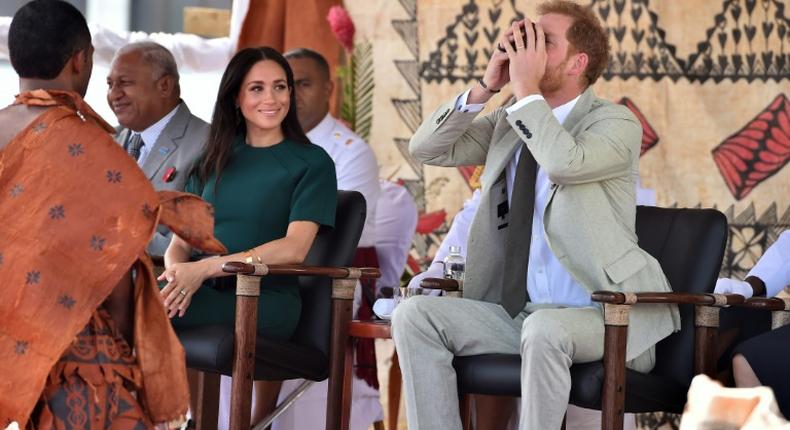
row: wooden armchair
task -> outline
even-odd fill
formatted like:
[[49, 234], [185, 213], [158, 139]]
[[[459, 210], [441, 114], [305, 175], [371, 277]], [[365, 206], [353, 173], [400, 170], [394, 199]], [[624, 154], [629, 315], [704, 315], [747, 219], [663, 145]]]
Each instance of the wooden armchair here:
[[[709, 209], [675, 209], [639, 206], [637, 210], [636, 225], [639, 246], [657, 259], [674, 289], [674, 293], [654, 293], [626, 294], [608, 291], [596, 291], [591, 298], [605, 308], [605, 353], [602, 361], [571, 366], [572, 384], [569, 403], [588, 408], [602, 410], [602, 429], [622, 429], [624, 413], [657, 411], [682, 412], [691, 378], [698, 373], [714, 374], [715, 348], [719, 308], [744, 301], [740, 295], [725, 296], [711, 294], [718, 275], [727, 239], [728, 228], [725, 216], [718, 211]], [[521, 359], [519, 355], [487, 354], [474, 356], [455, 357], [454, 362], [462, 404], [462, 420], [466, 428], [470, 428], [468, 394], [481, 394], [505, 396], [520, 396], [520, 373]], [[625, 368], [625, 350], [630, 306], [675, 303], [680, 306], [682, 329], [656, 344], [656, 366], [650, 373], [643, 373]], [[423, 280], [423, 287], [447, 285], [447, 281]]]
[[[365, 201], [360, 193], [351, 191], [338, 191], [338, 202], [335, 228], [320, 231], [303, 266], [249, 264], [238, 262], [228, 263], [222, 268], [226, 272], [236, 274], [235, 285], [237, 298], [235, 327], [209, 326], [176, 330], [186, 352], [187, 366], [200, 371], [197, 409], [194, 413], [198, 429], [216, 429], [220, 375], [233, 375], [230, 421], [230, 430], [249, 430], [253, 380], [283, 380], [297, 378], [318, 381], [329, 378], [326, 429], [340, 428], [340, 404], [344, 351], [352, 309], [354, 291], [358, 278], [379, 277], [378, 269], [344, 267], [350, 265], [364, 224], [365, 214]], [[276, 340], [257, 335], [256, 326], [260, 288], [259, 277], [269, 275], [298, 276], [302, 301], [302, 313], [295, 333], [290, 340]], [[232, 289], [234, 284], [233, 278], [225, 278]], [[291, 402], [286, 400], [281, 407], [287, 407]], [[268, 423], [276, 416], [276, 412], [264, 424]]]

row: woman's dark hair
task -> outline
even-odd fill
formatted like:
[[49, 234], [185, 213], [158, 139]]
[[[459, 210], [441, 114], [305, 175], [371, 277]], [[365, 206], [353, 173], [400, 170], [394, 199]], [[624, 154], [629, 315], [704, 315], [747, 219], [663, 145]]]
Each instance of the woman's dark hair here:
[[298, 120], [296, 109], [296, 99], [293, 73], [285, 58], [277, 51], [270, 47], [258, 47], [239, 50], [230, 61], [223, 75], [220, 83], [212, 119], [208, 141], [203, 155], [193, 170], [201, 184], [205, 184], [211, 175], [215, 174], [218, 182], [222, 171], [227, 165], [232, 154], [234, 141], [239, 134], [246, 134], [246, 123], [236, 107], [236, 100], [245, 77], [253, 66], [261, 61], [268, 60], [276, 62], [285, 72], [287, 84], [290, 91], [290, 107], [281, 125], [285, 139], [306, 144], [310, 143]]

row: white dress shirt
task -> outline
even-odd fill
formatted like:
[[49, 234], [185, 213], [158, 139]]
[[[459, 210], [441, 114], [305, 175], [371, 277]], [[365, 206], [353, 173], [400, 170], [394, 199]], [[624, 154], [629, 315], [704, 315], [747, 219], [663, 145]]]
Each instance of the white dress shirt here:
[[[543, 222], [543, 216], [550, 193], [551, 183], [544, 169], [538, 166], [535, 188], [535, 198], [530, 249], [526, 283], [526, 287], [531, 303], [548, 303], [579, 307], [593, 305], [588, 291], [578, 283], [562, 265], [552, 252], [546, 240]], [[506, 168], [506, 179], [508, 202], [512, 201], [512, 192], [519, 156], [525, 145], [520, 145]], [[580, 97], [578, 97], [552, 111], [558, 122], [563, 123]], [[459, 97], [456, 103], [456, 109], [460, 111], [475, 112], [482, 110], [483, 104], [466, 104], [469, 91]], [[506, 109], [508, 115], [530, 103], [545, 101], [541, 95], [532, 95], [524, 98]]]
[[790, 230], [785, 230], [779, 237], [765, 252], [747, 276], [754, 276], [760, 279], [764, 282], [766, 289], [766, 297], [774, 297], [786, 287], [790, 284]]
[[336, 171], [338, 189], [358, 191], [364, 196], [367, 206], [366, 219], [358, 247], [371, 247], [376, 245], [375, 223], [377, 202], [380, 192], [377, 161], [371, 148], [357, 135], [343, 124], [328, 114], [316, 127], [306, 133], [311, 142], [323, 148], [334, 162]]
[[[168, 124], [175, 114], [180, 105], [179, 103], [176, 107], [155, 123], [139, 133], [141, 136], [143, 144], [140, 150], [140, 155], [137, 161], [139, 166], [143, 166], [144, 163], [152, 148], [155, 144], [164, 129]], [[133, 134], [139, 134], [134, 132], [133, 132]]]

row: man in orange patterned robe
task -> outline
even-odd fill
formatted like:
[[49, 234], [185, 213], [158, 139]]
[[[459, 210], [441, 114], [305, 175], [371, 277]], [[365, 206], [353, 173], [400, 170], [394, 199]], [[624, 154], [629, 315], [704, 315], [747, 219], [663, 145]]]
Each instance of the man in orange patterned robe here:
[[82, 100], [91, 74], [93, 49], [87, 23], [78, 10], [64, 1], [34, 0], [17, 11], [9, 30], [9, 52], [12, 64], [20, 77], [20, 93], [13, 104], [0, 112], [0, 281], [0, 428], [16, 421], [22, 426], [41, 428], [150, 428], [156, 423], [183, 419], [188, 403], [184, 353], [165, 314], [145, 248], [158, 222], [164, 223], [195, 246], [209, 252], [223, 252], [223, 246], [212, 237], [213, 223], [210, 206], [193, 196], [172, 192], [157, 194], [135, 162], [111, 138], [112, 129]]

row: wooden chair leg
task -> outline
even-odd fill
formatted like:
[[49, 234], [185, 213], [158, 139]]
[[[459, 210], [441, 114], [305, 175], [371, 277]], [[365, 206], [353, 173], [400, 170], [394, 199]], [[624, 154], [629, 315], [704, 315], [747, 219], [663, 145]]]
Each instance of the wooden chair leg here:
[[341, 409], [341, 430], [348, 430], [350, 426], [351, 406], [353, 395], [353, 381], [354, 363], [355, 351], [354, 338], [348, 337], [346, 342], [344, 364]]
[[463, 430], [472, 430], [472, 395], [468, 394], [464, 394], [461, 398], [460, 403], [460, 410], [462, 426]]
[[720, 308], [713, 306], [696, 306], [695, 311], [695, 339], [694, 362], [694, 370], [695, 374], [704, 374], [716, 380], [716, 367], [718, 343], [719, 314]]
[[383, 421], [377, 421], [373, 423], [374, 430], [385, 430], [385, 427]]
[[603, 430], [622, 430], [624, 417], [625, 385], [625, 358], [627, 331], [628, 326], [605, 325], [604, 372], [604, 384], [602, 396], [602, 416], [601, 425]]
[[388, 393], [388, 430], [397, 430], [397, 425], [399, 417], [399, 409], [401, 397], [402, 378], [397, 351], [394, 351], [392, 356], [391, 365], [389, 372]]
[[255, 350], [257, 330], [258, 300], [260, 288], [260, 279], [253, 276], [237, 275], [236, 321], [234, 335], [234, 360], [232, 377], [230, 423], [229, 430], [250, 430]]
[[[345, 287], [351, 291], [343, 296], [336, 293], [333, 285], [332, 314], [330, 349], [330, 372], [328, 382], [326, 421], [326, 430], [348, 429], [350, 413], [350, 396], [347, 400], [343, 395], [344, 387], [344, 373], [350, 375], [353, 370], [353, 358], [346, 360], [348, 344], [348, 325], [352, 317], [353, 289], [356, 283], [350, 283]], [[349, 414], [344, 420], [343, 413], [345, 401], [349, 402], [348, 407]], [[351, 371], [345, 371], [352, 365]], [[335, 284], [339, 281], [346, 281], [336, 279]], [[348, 390], [350, 394], [350, 383]]]
[[216, 430], [218, 425], [219, 400], [220, 396], [220, 381], [221, 375], [212, 373], [201, 372], [197, 372], [197, 397], [195, 403], [196, 407], [194, 415], [194, 420], [196, 424], [196, 430]]

